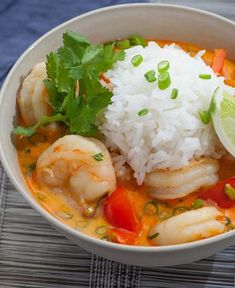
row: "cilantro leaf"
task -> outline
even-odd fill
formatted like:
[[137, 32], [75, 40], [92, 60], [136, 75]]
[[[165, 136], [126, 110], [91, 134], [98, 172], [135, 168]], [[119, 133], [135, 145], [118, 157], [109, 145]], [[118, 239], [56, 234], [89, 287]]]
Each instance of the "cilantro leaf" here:
[[48, 54], [47, 57], [46, 67], [47, 73], [48, 78], [53, 79], [53, 80], [56, 79], [58, 73], [59, 67], [59, 58], [57, 54], [52, 52]]
[[69, 77], [70, 77], [75, 80], [79, 80], [82, 79], [82, 78], [84, 74], [84, 70], [82, 66], [75, 66], [77, 67], [72, 67], [69, 72]]
[[[103, 49], [102, 45], [91, 45], [93, 46], [89, 46], [85, 49], [84, 54], [81, 60], [82, 64], [86, 64], [90, 62], [95, 60], [96, 62], [97, 60], [97, 57], [99, 57], [102, 55]], [[98, 58], [100, 60], [102, 59]]]
[[46, 79], [43, 81], [46, 88], [48, 92], [49, 96], [49, 100], [52, 107], [55, 111], [59, 110], [60, 107], [62, 103], [65, 96], [64, 94], [60, 93], [58, 93], [57, 88], [53, 80], [49, 79]]
[[80, 64], [80, 60], [77, 56], [73, 51], [73, 50], [68, 47], [64, 46], [58, 49], [58, 55], [60, 59], [60, 60], [64, 65], [67, 68], [72, 67], [76, 65]]
[[84, 53], [85, 48], [90, 45], [90, 43], [85, 37], [78, 34], [72, 31], [69, 31], [63, 34], [63, 42], [65, 47], [69, 47], [73, 54], [75, 58], [75, 56], [80, 60], [81, 60]]
[[70, 70], [61, 65], [59, 68], [57, 77], [55, 82], [58, 90], [58, 92], [63, 93], [67, 93], [72, 90], [75, 85], [74, 80], [70, 77], [69, 72]]
[[46, 87], [49, 95], [49, 100], [52, 110], [52, 116], [46, 116], [41, 118], [34, 126], [25, 128], [20, 126], [15, 128], [14, 133], [27, 136], [33, 135], [37, 128], [53, 122], [61, 121], [67, 125], [71, 133], [87, 136], [95, 136], [98, 130], [96, 123], [99, 116], [103, 111], [111, 102], [112, 93], [102, 86], [100, 82], [101, 75], [108, 70], [118, 61], [122, 61], [125, 57], [125, 52], [122, 50], [116, 51], [113, 44], [92, 44], [84, 37], [72, 31], [69, 31], [63, 34], [63, 46], [59, 48], [56, 52], [52, 52], [47, 55], [46, 68], [48, 77], [43, 81]]

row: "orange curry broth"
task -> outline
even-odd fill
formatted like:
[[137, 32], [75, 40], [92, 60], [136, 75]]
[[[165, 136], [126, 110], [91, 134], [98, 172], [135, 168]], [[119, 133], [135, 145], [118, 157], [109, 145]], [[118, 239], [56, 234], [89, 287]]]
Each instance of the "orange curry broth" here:
[[[89, 218], [82, 216], [82, 210], [79, 204], [69, 195], [48, 190], [48, 188], [39, 186], [36, 180], [36, 176], [34, 170], [36, 162], [40, 154], [45, 150], [56, 140], [65, 134], [65, 131], [58, 130], [50, 134], [43, 132], [46, 136], [35, 136], [31, 140], [23, 138], [17, 137], [16, 144], [19, 162], [22, 172], [29, 187], [38, 202], [50, 213], [64, 223], [75, 229], [81, 230], [85, 233], [97, 238], [105, 238], [106, 232], [106, 227], [111, 227], [104, 217], [101, 200], [94, 216]], [[124, 185], [128, 190], [129, 196], [139, 219], [141, 224], [141, 231], [135, 244], [138, 245], [150, 246], [151, 244], [147, 237], [150, 227], [155, 224], [169, 217], [169, 215], [175, 215], [191, 208], [192, 204], [197, 199], [198, 191], [180, 199], [170, 200], [157, 202], [157, 206], [158, 212], [151, 210], [151, 204], [149, 207], [150, 210], [146, 212], [146, 203], [150, 203], [153, 199], [144, 191], [142, 187], [138, 187], [135, 183], [119, 183], [117, 180], [117, 185]], [[230, 159], [224, 158], [220, 160], [220, 179], [224, 179], [235, 175], [235, 162]], [[225, 78], [225, 83], [235, 87], [235, 64], [231, 61], [226, 59], [223, 66], [222, 74]], [[192, 44], [175, 41], [155, 40], [161, 46], [168, 44], [175, 43], [192, 56], [202, 49]], [[202, 57], [207, 65], [211, 65], [214, 57], [214, 52], [207, 51]], [[233, 224], [235, 224], [235, 208], [221, 210], [229, 217]], [[97, 235], [97, 227], [102, 227], [101, 231]], [[22, 125], [22, 118], [18, 122]]]

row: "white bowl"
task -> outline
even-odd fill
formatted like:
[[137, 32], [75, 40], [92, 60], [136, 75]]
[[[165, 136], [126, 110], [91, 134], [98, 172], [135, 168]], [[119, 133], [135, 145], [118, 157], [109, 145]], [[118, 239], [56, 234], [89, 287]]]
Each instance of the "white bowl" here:
[[75, 18], [50, 31], [28, 48], [18, 60], [8, 75], [1, 89], [0, 102], [0, 154], [2, 163], [8, 175], [15, 186], [31, 205], [35, 209], [59, 231], [78, 245], [91, 252], [112, 260], [124, 263], [145, 266], [165, 266], [186, 263], [204, 258], [230, 245], [235, 242], [235, 231], [230, 232], [204, 240], [185, 244], [161, 247], [139, 247], [120, 245], [99, 240], [86, 235], [67, 226], [55, 218], [46, 211], [40, 205], [32, 196], [22, 176], [18, 163], [16, 151], [11, 141], [11, 134], [13, 127], [13, 122], [16, 112], [16, 94], [23, 76], [37, 63], [45, 59], [46, 54], [60, 46], [62, 41], [62, 33], [69, 29], [79, 32], [94, 42], [100, 42], [122, 38], [135, 34], [148, 38], [178, 40], [194, 43], [204, 48], [213, 49], [217, 47], [227, 48], [229, 58], [235, 60], [235, 23], [211, 13], [189, 8], [170, 5], [146, 4], [128, 4], [100, 9]]

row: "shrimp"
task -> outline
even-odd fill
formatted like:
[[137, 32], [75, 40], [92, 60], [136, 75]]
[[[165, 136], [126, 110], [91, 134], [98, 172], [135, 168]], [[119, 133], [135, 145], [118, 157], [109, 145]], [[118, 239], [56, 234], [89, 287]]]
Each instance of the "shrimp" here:
[[152, 197], [159, 199], [174, 199], [178, 198], [183, 197], [195, 191], [203, 186], [207, 186], [215, 184], [218, 180], [218, 176], [217, 174], [219, 167], [218, 160], [211, 159], [207, 158], [204, 158], [197, 161], [192, 161], [188, 166], [174, 171], [168, 170], [156, 170], [146, 175], [145, 180], [146, 189], [150, 193]]
[[29, 126], [35, 124], [42, 116], [49, 115], [51, 111], [50, 105], [49, 104], [48, 93], [44, 84], [43, 80], [47, 78], [46, 66], [44, 62], [36, 64], [28, 76], [24, 79], [19, 93], [18, 102], [21, 115], [26, 125]]
[[155, 245], [171, 245], [185, 243], [207, 238], [220, 234], [225, 232], [226, 228], [225, 224], [220, 220], [223, 219], [223, 214], [218, 210], [214, 207], [204, 207], [199, 209], [185, 212], [176, 216], [174, 216], [165, 220], [159, 224], [157, 224], [150, 229], [149, 237], [156, 235], [156, 237], [151, 241]]
[[36, 166], [36, 177], [39, 183], [53, 189], [71, 192], [74, 197], [79, 199], [82, 202], [86, 201], [91, 202], [102, 197], [102, 196], [115, 190], [116, 186], [116, 180], [114, 170], [109, 153], [107, 149], [102, 142], [92, 138], [88, 138], [76, 135], [67, 135], [57, 140], [46, 150], [38, 158]]

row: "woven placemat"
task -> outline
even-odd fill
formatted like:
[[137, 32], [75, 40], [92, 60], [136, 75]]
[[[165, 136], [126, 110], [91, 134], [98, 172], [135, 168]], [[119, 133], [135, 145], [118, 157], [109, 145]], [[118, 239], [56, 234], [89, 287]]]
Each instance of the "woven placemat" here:
[[[140, 287], [169, 288], [204, 288], [235, 287], [235, 245], [211, 257], [192, 264], [161, 268], [143, 268], [115, 263], [87, 252], [72, 243], [62, 236], [28, 205], [23, 198], [14, 188], [0, 165], [0, 288], [28, 288], [68, 288], [72, 287], [111, 288], [136, 288]], [[0, 65], [0, 82], [4, 79], [10, 67], [14, 62], [16, 58], [30, 43], [52, 27], [76, 15], [92, 9], [113, 4], [117, 4], [138, 1], [112, 0], [83, 0], [79, 1], [71, 0], [59, 0], [53, 1], [41, 0], [0, 0], [0, 21], [1, 27], [8, 27], [8, 30], [0, 29], [0, 50], [1, 54]], [[182, 4], [213, 11], [235, 20], [235, 0], [167, 0], [157, 0], [152, 2]], [[53, 11], [54, 17], [47, 18], [48, 11]]]

